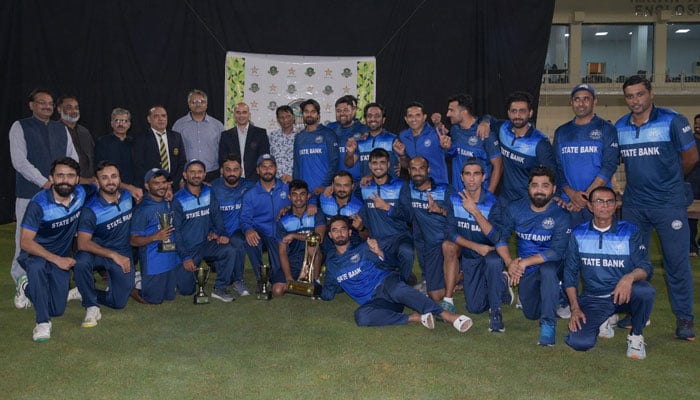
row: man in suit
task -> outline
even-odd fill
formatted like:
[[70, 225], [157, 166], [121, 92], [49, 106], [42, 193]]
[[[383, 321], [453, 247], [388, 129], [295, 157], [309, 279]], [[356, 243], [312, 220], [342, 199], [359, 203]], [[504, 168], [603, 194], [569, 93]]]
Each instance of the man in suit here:
[[270, 152], [268, 136], [265, 129], [253, 126], [250, 122], [250, 111], [248, 105], [241, 102], [236, 105], [234, 109], [234, 115], [236, 122], [236, 126], [231, 129], [222, 132], [219, 147], [219, 162], [221, 165], [229, 154], [233, 154], [239, 156], [243, 162], [243, 177], [251, 181], [258, 181], [258, 176], [256, 170], [256, 163], [258, 158], [262, 155]]
[[[132, 149], [135, 179], [141, 179], [147, 171], [153, 168], [159, 168], [167, 171], [172, 178], [173, 192], [179, 189], [183, 171], [187, 159], [181, 134], [167, 129], [167, 112], [163, 106], [155, 105], [149, 110], [147, 118], [150, 128], [144, 133], [135, 135]], [[144, 181], [140, 181], [137, 185], [142, 186]], [[164, 150], [161, 154], [161, 145]]]

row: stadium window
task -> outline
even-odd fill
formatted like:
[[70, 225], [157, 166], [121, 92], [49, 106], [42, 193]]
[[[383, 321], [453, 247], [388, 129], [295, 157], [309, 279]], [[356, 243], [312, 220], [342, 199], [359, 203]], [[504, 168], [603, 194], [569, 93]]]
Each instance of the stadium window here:
[[700, 82], [700, 48], [700, 24], [675, 24], [667, 24], [667, 47], [666, 82]]
[[570, 34], [568, 25], [552, 25], [545, 64], [543, 79], [547, 83], [569, 83], [569, 70], [567, 64], [569, 57], [569, 40]]
[[619, 24], [587, 24], [582, 26], [581, 67], [581, 82], [594, 83], [604, 83], [623, 82], [628, 77], [636, 74], [645, 76], [651, 80], [653, 76], [653, 25], [649, 24], [641, 25]]

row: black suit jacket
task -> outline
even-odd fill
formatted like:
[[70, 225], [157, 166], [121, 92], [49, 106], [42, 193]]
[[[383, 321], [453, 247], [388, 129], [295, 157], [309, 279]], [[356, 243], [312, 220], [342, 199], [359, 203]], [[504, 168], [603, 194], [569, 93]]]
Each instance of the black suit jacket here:
[[237, 127], [222, 132], [219, 147], [219, 164], [223, 166], [223, 161], [228, 154], [235, 154], [241, 157], [246, 174], [245, 178], [252, 181], [258, 180], [256, 168], [257, 159], [261, 155], [269, 153], [270, 149], [269, 142], [266, 130], [249, 124], [244, 151], [241, 153], [239, 142]]
[[[138, 186], [142, 186], [145, 173], [152, 168], [161, 168], [159, 144], [154, 136], [152, 129], [150, 127], [147, 131], [134, 135], [133, 140], [132, 152], [135, 178], [134, 179]], [[173, 182], [173, 188], [174, 192], [178, 190], [187, 159], [183, 142], [180, 133], [168, 130], [166, 132], [168, 143], [168, 147], [170, 162], [170, 176]]]

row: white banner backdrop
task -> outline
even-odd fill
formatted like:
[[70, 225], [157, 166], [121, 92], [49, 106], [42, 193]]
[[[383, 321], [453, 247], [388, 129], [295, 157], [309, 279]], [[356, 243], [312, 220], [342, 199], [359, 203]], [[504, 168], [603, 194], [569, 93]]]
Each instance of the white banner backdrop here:
[[233, 110], [236, 103], [245, 102], [250, 106], [252, 124], [269, 130], [278, 129], [275, 112], [276, 108], [282, 105], [289, 105], [294, 108], [297, 124], [303, 124], [298, 104], [309, 98], [315, 99], [321, 106], [321, 120], [324, 124], [335, 120], [335, 102], [339, 97], [349, 94], [358, 97], [358, 118], [362, 118], [362, 110], [366, 104], [375, 101], [376, 89], [376, 63], [374, 57], [327, 57], [276, 55], [233, 52], [227, 52], [225, 64], [225, 125], [227, 129], [235, 125]]

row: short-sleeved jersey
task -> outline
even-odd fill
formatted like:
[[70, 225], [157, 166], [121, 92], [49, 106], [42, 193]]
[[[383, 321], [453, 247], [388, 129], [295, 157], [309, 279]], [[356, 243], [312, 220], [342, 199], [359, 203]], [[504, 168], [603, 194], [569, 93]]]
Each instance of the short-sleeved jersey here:
[[64, 257], [70, 254], [74, 236], [76, 234], [80, 215], [87, 196], [85, 188], [81, 185], [77, 185], [68, 207], [56, 202], [51, 188], [42, 190], [34, 195], [28, 205], [23, 219], [20, 226], [36, 233], [34, 241], [52, 253]]
[[469, 129], [463, 129], [458, 125], [453, 125], [450, 130], [452, 145], [448, 152], [448, 156], [452, 158], [452, 185], [456, 191], [461, 191], [464, 187], [461, 177], [461, 171], [464, 164], [469, 158], [474, 157], [480, 160], [484, 168], [485, 180], [483, 184], [483, 188], [488, 188], [493, 167], [490, 160], [502, 157], [497, 135], [492, 135], [482, 140], [477, 133], [478, 122], [475, 122]]
[[437, 183], [448, 183], [447, 168], [445, 159], [446, 153], [440, 146], [440, 140], [438, 134], [432, 126], [426, 123], [418, 136], [413, 136], [411, 129], [407, 129], [399, 133], [399, 138], [405, 147], [406, 154], [411, 158], [419, 155], [423, 157], [428, 161], [430, 169], [430, 177], [434, 179]]
[[[453, 192], [448, 195], [447, 206], [446, 239], [456, 243], [457, 237], [462, 237], [467, 240], [480, 244], [493, 245], [492, 240], [483, 233], [474, 216], [465, 209], [462, 204], [462, 199], [458, 193]], [[477, 205], [478, 210], [488, 220], [494, 207], [498, 207], [498, 200], [496, 196], [486, 190], [482, 189]], [[477, 258], [481, 257], [478, 253], [470, 249], [462, 248], [462, 256], [469, 258]]]
[[[619, 157], [619, 147], [617, 141], [617, 135], [614, 125], [595, 115], [588, 124], [578, 125], [572, 120], [558, 127], [554, 135], [553, 146], [557, 164], [557, 184], [561, 190], [567, 186], [578, 191], [585, 191], [597, 177], [608, 182], [607, 187], [611, 186], [610, 181], [617, 168]], [[568, 197], [563, 191], [561, 195], [564, 200], [568, 201]]]
[[218, 202], [210, 187], [206, 185], [202, 185], [198, 196], [189, 191], [187, 185], [174, 194], [172, 205], [174, 214], [175, 240], [178, 254], [182, 260], [190, 259], [199, 247], [205, 243], [210, 232], [222, 235], [227, 234], [221, 216]]
[[350, 138], [354, 138], [357, 142], [362, 135], [368, 131], [367, 126], [361, 123], [359, 120], [355, 119], [352, 125], [346, 128], [341, 126], [338, 122], [328, 124], [327, 127], [335, 132], [337, 139], [339, 155], [339, 160], [338, 170], [344, 170], [350, 172], [355, 182], [358, 182], [361, 176], [360, 173], [360, 165], [356, 164], [352, 167], [348, 168], [345, 164], [346, 146], [347, 140]]
[[376, 136], [369, 135], [364, 139], [358, 141], [358, 145], [357, 154], [359, 158], [360, 170], [361, 176], [367, 176], [371, 174], [369, 167], [369, 156], [372, 150], [376, 148], [381, 148], [387, 151], [390, 155], [390, 164], [389, 175], [395, 176], [394, 170], [394, 166], [398, 165], [398, 158], [393, 150], [393, 144], [397, 137], [394, 133], [383, 130]]
[[551, 168], [556, 171], [556, 162], [553, 150], [548, 137], [531, 126], [523, 137], [517, 137], [512, 130], [512, 125], [510, 121], [502, 121], [494, 126], [497, 133], [503, 159], [504, 168], [500, 197], [510, 201], [528, 197], [528, 182], [531, 169], [540, 165]]
[[600, 296], [609, 297], [624, 274], [629, 273], [636, 268], [644, 269], [650, 277], [652, 270], [647, 249], [642, 243], [642, 239], [638, 227], [626, 221], [614, 221], [609, 230], [604, 233], [594, 228], [592, 221], [588, 221], [574, 228], [570, 237], [564, 268], [564, 287], [574, 287], [578, 288], [580, 279], [583, 278], [583, 295]]
[[414, 231], [419, 229], [425, 242], [430, 245], [440, 245], [444, 239], [446, 224], [446, 217], [441, 214], [428, 212], [429, 205], [428, 194], [432, 197], [433, 201], [443, 208], [446, 208], [446, 199], [448, 194], [449, 186], [445, 184], [436, 184], [431, 178], [431, 186], [426, 190], [420, 190], [411, 182], [407, 182], [402, 188], [400, 195], [400, 207], [392, 207], [389, 214], [393, 217], [400, 218], [399, 214], [408, 213], [409, 218], [412, 223]]
[[[525, 258], [538, 254], [547, 262], [564, 260], [570, 232], [570, 217], [568, 211], [558, 206], [555, 202], [551, 201], [546, 209], [541, 212], [532, 211], [529, 197], [511, 203], [504, 207], [493, 207], [492, 212], [492, 221], [501, 231], [495, 247], [507, 247], [512, 231], [516, 234], [518, 257]], [[525, 269], [526, 274], [534, 272], [539, 265], [533, 265]]]
[[294, 144], [294, 153], [293, 178], [305, 180], [311, 190], [320, 186], [328, 187], [332, 181], [332, 177], [337, 170], [339, 161], [339, 153], [336, 133], [320, 124], [315, 131], [309, 132], [304, 130], [296, 136]]
[[[315, 230], [316, 227], [325, 225], [325, 221], [323, 216], [321, 213], [317, 213], [312, 216], [307, 215], [306, 210], [301, 217], [295, 216], [290, 208], [281, 218], [278, 223], [277, 238], [277, 242], [282, 242], [282, 239], [288, 234], [294, 233], [307, 234]], [[289, 245], [288, 250], [289, 254], [299, 252], [303, 252], [305, 248], [305, 241], [293, 240]]]
[[[153, 200], [147, 193], [141, 202], [134, 211], [131, 223], [131, 234], [141, 236], [150, 236], [161, 230], [158, 215], [172, 212], [169, 202], [163, 201], [160, 202]], [[158, 247], [159, 241], [155, 241], [139, 248], [139, 262], [142, 274], [153, 275], [160, 274], [171, 270], [177, 267], [180, 261], [177, 252], [159, 252]]]
[[373, 181], [367, 186], [361, 187], [362, 198], [364, 205], [360, 212], [364, 225], [370, 230], [372, 238], [381, 238], [394, 237], [407, 234], [408, 227], [405, 221], [390, 216], [391, 209], [387, 211], [376, 209], [372, 199], [377, 194], [393, 207], [398, 206], [401, 191], [404, 181], [398, 178], [390, 178], [384, 185], [378, 185]]
[[226, 186], [223, 176], [212, 182], [211, 188], [218, 202], [227, 235], [230, 236], [235, 232], [241, 228], [240, 217], [244, 194], [255, 184], [243, 178], [240, 178], [238, 185], [234, 187]]
[[119, 200], [115, 203], [109, 203], [98, 193], [90, 197], [85, 204], [80, 217], [78, 231], [92, 235], [91, 240], [103, 248], [111, 249], [124, 256], [131, 257], [132, 253], [132, 249], [130, 243], [130, 233], [131, 229], [130, 224], [133, 212], [133, 200], [129, 192], [125, 190], [119, 190]]
[[624, 161], [626, 176], [626, 185], [623, 197], [623, 206], [634, 208], [686, 208], [681, 152], [695, 145], [692, 130], [686, 118], [670, 109], [654, 107], [647, 122], [637, 128], [631, 121], [631, 114], [627, 114], [616, 122], [621, 155]]

